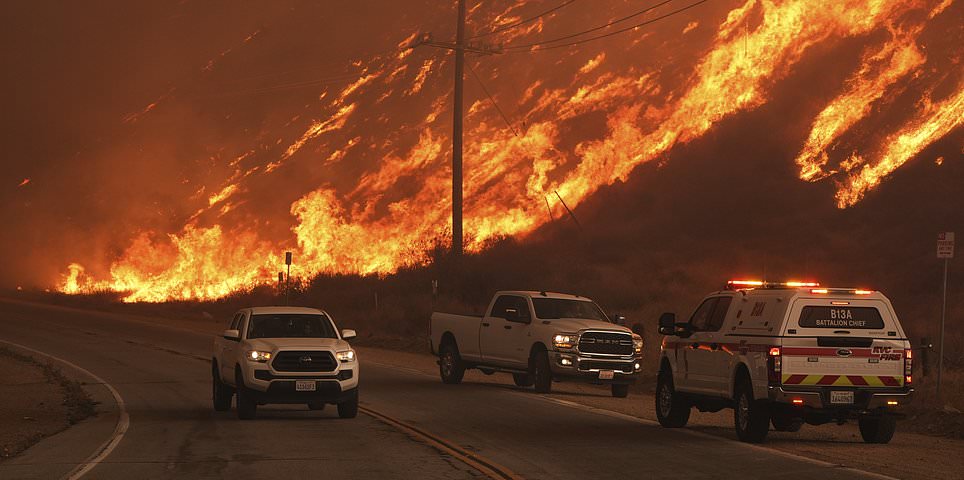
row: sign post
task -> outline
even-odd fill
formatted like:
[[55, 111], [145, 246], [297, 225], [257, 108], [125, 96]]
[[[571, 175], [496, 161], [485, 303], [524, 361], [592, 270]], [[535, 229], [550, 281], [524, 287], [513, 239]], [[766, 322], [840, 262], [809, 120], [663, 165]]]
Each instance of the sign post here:
[[290, 283], [290, 269], [292, 262], [292, 252], [289, 251], [285, 253], [285, 262], [287, 266], [287, 272], [285, 284], [285, 305], [289, 305]]
[[937, 397], [940, 401], [941, 395], [942, 377], [944, 353], [945, 324], [946, 316], [948, 264], [950, 259], [954, 258], [954, 232], [946, 232], [938, 234], [937, 245], [937, 258], [944, 260], [943, 283], [943, 287], [940, 330], [940, 337], [937, 379]]

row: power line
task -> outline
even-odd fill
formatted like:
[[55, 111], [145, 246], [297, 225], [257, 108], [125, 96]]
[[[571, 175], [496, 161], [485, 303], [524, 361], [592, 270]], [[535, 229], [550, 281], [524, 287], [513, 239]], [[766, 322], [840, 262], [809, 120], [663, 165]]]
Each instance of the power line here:
[[576, 1], [577, 0], [567, 0], [561, 4], [548, 10], [528, 18], [523, 19], [511, 24], [498, 27], [488, 32], [475, 35], [469, 38], [470, 40], [503, 32], [531, 22], [556, 11]]
[[[507, 53], [513, 53], [532, 52], [573, 46], [612, 36], [642, 27], [670, 17], [700, 5], [708, 2], [710, 0], [700, 0], [691, 4], [655, 18], [627, 27], [600, 35], [576, 41], [560, 44], [545, 46], [541, 46], [547, 43], [551, 43], [558, 41], [562, 38], [525, 46], [505, 47]], [[527, 50], [521, 50], [521, 48], [537, 46], [540, 48], [534, 48]], [[667, 0], [660, 5], [668, 3], [673, 0]], [[583, 35], [584, 32], [573, 36]]]
[[507, 49], [525, 48], [552, 43], [573, 38], [604, 29], [617, 24], [641, 15], [672, 2], [673, 0], [666, 0], [626, 16], [592, 28], [576, 33], [567, 35], [549, 40], [519, 45], [511, 45], [504, 47]]
[[470, 71], [486, 95], [494, 106], [514, 136], [518, 137], [519, 133], [515, 129], [503, 111], [485, 86], [481, 79], [472, 66], [468, 64]]

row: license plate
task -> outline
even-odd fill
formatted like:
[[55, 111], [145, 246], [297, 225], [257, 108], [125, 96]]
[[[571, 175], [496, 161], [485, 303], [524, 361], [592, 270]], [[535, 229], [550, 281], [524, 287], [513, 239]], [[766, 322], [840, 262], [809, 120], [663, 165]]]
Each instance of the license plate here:
[[308, 380], [299, 380], [295, 382], [295, 391], [316, 391], [316, 382]]
[[601, 370], [599, 373], [599, 379], [606, 380], [610, 380], [614, 378], [615, 372], [612, 370]]
[[854, 404], [854, 391], [830, 391], [830, 404]]

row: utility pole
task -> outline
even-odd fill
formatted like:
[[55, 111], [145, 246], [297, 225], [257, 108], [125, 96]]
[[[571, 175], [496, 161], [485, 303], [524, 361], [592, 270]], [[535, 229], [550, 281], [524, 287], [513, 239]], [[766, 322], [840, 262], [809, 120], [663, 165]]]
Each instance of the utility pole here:
[[558, 191], [554, 191], [557, 197], [571, 217], [576, 224], [579, 229], [582, 230], [581, 225], [573, 212], [564, 201]]
[[463, 127], [464, 62], [466, 52], [486, 55], [502, 53], [501, 47], [482, 44], [471, 44], [466, 42], [465, 33], [465, 23], [466, 9], [465, 0], [458, 0], [457, 13], [457, 31], [455, 43], [433, 41], [431, 33], [426, 33], [405, 48], [413, 48], [424, 45], [451, 50], [455, 53], [455, 82], [453, 98], [452, 179], [452, 253], [460, 257], [463, 252], [463, 177], [462, 173]]
[[465, 37], [465, 0], [459, 0], [457, 8], [458, 12], [455, 58], [455, 80], [453, 104], [453, 120], [452, 189], [453, 193], [452, 214], [452, 253], [457, 256], [461, 256], [463, 252], [463, 220], [462, 215], [463, 193], [462, 159], [463, 141], [463, 112]]

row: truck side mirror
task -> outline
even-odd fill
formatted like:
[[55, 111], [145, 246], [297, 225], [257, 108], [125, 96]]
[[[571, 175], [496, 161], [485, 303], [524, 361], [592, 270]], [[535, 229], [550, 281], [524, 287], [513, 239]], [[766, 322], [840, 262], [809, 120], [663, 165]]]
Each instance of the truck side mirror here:
[[233, 341], [240, 341], [240, 331], [235, 329], [227, 329], [222, 334], [222, 338]]
[[675, 313], [668, 312], [663, 314], [659, 317], [658, 326], [658, 330], [660, 334], [667, 335], [676, 335], [676, 317]]
[[626, 325], [626, 317], [620, 314], [614, 314], [613, 317], [613, 323], [624, 326]]
[[507, 321], [519, 323], [529, 323], [531, 319], [528, 314], [528, 312], [521, 312], [515, 308], [506, 308], [505, 313], [505, 318]]
[[346, 340], [358, 337], [357, 336], [357, 334], [355, 330], [351, 329], [343, 329], [341, 332], [342, 340]]

